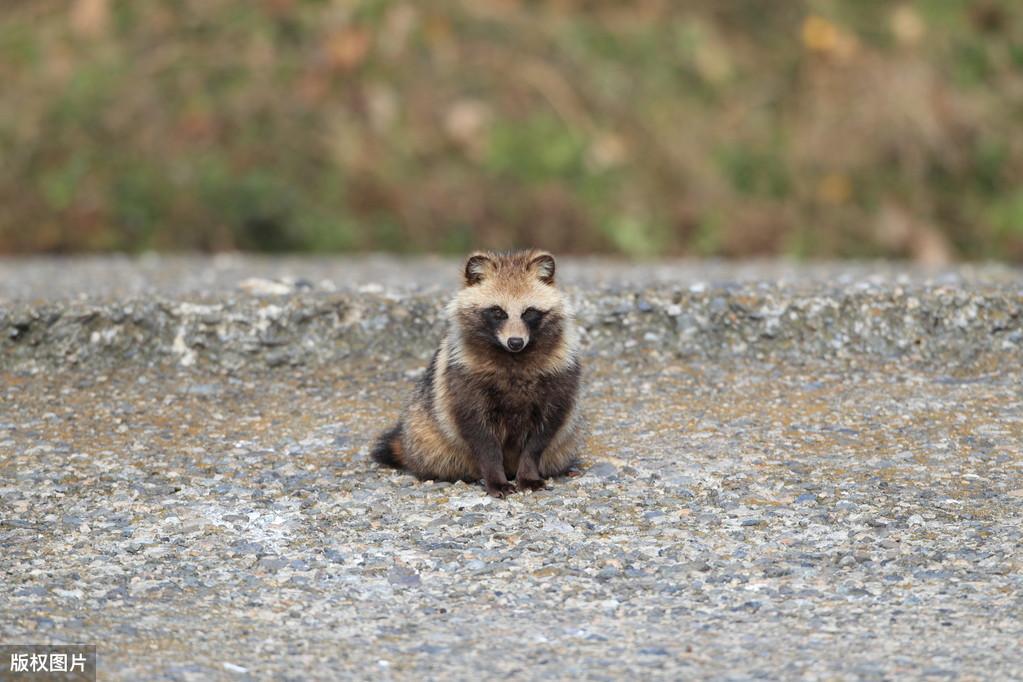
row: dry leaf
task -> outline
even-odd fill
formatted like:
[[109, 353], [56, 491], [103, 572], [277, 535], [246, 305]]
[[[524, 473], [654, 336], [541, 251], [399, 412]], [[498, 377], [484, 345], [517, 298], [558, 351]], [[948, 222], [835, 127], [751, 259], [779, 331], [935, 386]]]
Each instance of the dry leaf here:
[[912, 46], [918, 44], [924, 36], [926, 29], [923, 19], [915, 9], [907, 5], [900, 5], [893, 13], [890, 20], [891, 30], [898, 42], [906, 46]]
[[818, 198], [821, 202], [837, 206], [846, 203], [852, 195], [852, 183], [847, 175], [840, 173], [829, 173], [822, 178], [818, 183], [816, 193]]
[[329, 35], [327, 40], [326, 51], [328, 65], [332, 69], [346, 71], [352, 70], [362, 64], [368, 54], [371, 43], [371, 34], [364, 28], [350, 27]]
[[810, 15], [803, 23], [801, 33], [802, 42], [807, 49], [825, 56], [847, 61], [855, 54], [858, 48], [858, 42], [855, 36], [847, 32], [835, 24], [820, 16]]
[[108, 28], [110, 20], [110, 11], [109, 0], [76, 0], [71, 9], [70, 24], [74, 33], [82, 37], [93, 38], [102, 36]]

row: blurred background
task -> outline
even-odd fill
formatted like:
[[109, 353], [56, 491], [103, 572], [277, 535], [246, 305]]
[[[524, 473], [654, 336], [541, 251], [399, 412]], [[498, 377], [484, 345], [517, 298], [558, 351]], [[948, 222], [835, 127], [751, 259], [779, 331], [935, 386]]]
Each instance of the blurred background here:
[[610, 253], [634, 256], [850, 258], [900, 257], [931, 264], [963, 260], [1023, 261], [1023, 4], [1015, 0], [868, 1], [670, 0], [3, 0], [0, 4], [0, 253], [184, 250], [463, 252], [471, 248], [539, 245], [564, 253]]

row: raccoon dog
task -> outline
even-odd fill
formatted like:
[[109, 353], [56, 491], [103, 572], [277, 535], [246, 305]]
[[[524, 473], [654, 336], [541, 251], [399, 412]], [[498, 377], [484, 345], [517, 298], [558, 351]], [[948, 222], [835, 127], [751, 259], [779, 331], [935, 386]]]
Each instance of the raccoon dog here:
[[410, 471], [421, 479], [483, 481], [489, 495], [500, 498], [521, 489], [542, 489], [547, 478], [565, 473], [574, 462], [583, 435], [576, 403], [581, 373], [577, 347], [577, 334], [569, 301], [555, 286], [555, 259], [550, 253], [535, 250], [508, 254], [473, 253], [464, 264], [464, 285], [446, 307], [447, 330], [399, 423], [381, 436], [371, 454], [381, 464]]

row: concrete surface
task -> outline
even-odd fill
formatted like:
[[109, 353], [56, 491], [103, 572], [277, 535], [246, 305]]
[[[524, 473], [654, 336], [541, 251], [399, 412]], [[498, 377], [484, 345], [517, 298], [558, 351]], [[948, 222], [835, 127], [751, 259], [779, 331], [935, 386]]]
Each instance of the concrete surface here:
[[[236, 261], [232, 275], [209, 286], [162, 287], [161, 281], [200, 282], [206, 261], [121, 262], [101, 276], [94, 263], [0, 265], [23, 282], [60, 270], [65, 278], [23, 295], [4, 280], [0, 382], [0, 641], [97, 643], [102, 679], [569, 679], [1023, 679], [1023, 352], [1020, 337], [1023, 277], [1009, 268], [902, 274], [893, 266], [669, 265], [656, 270], [566, 262], [586, 330], [586, 402], [593, 434], [577, 475], [554, 481], [549, 490], [493, 501], [477, 485], [424, 483], [373, 466], [366, 457], [369, 439], [392, 421], [438, 334], [436, 308], [445, 279], [435, 261], [408, 264], [422, 279], [418, 291], [378, 274], [397, 270], [387, 258], [365, 263], [358, 279], [343, 280], [350, 262]], [[334, 287], [298, 282], [316, 267], [333, 274]], [[301, 314], [325, 307], [329, 311], [304, 322]]]
[[[441, 332], [441, 309], [458, 278], [459, 263], [434, 259], [403, 261], [378, 256], [361, 259], [317, 260], [175, 259], [0, 262], [0, 367], [37, 367], [171, 362], [240, 371], [255, 366], [323, 365], [360, 357], [429, 357]], [[665, 352], [684, 357], [846, 357], [856, 355], [955, 362], [989, 351], [1023, 353], [1023, 270], [993, 266], [929, 272], [884, 265], [837, 265], [653, 263], [635, 266], [609, 262], [561, 259], [560, 278], [576, 303], [587, 351], [633, 355], [638, 352]]]

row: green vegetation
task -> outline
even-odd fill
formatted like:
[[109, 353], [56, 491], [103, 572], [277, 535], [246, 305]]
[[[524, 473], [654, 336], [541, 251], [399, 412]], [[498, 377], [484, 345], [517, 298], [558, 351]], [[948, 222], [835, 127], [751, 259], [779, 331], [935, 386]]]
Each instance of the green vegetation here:
[[464, 251], [475, 246], [541, 245], [563, 252], [603, 251], [639, 255], [846, 257], [906, 257], [934, 263], [954, 259], [1023, 259], [1023, 5], [1012, 0], [794, 1], [439, 0], [428, 3], [392, 0], [9, 0], [0, 14], [0, 252], [179, 249]]

